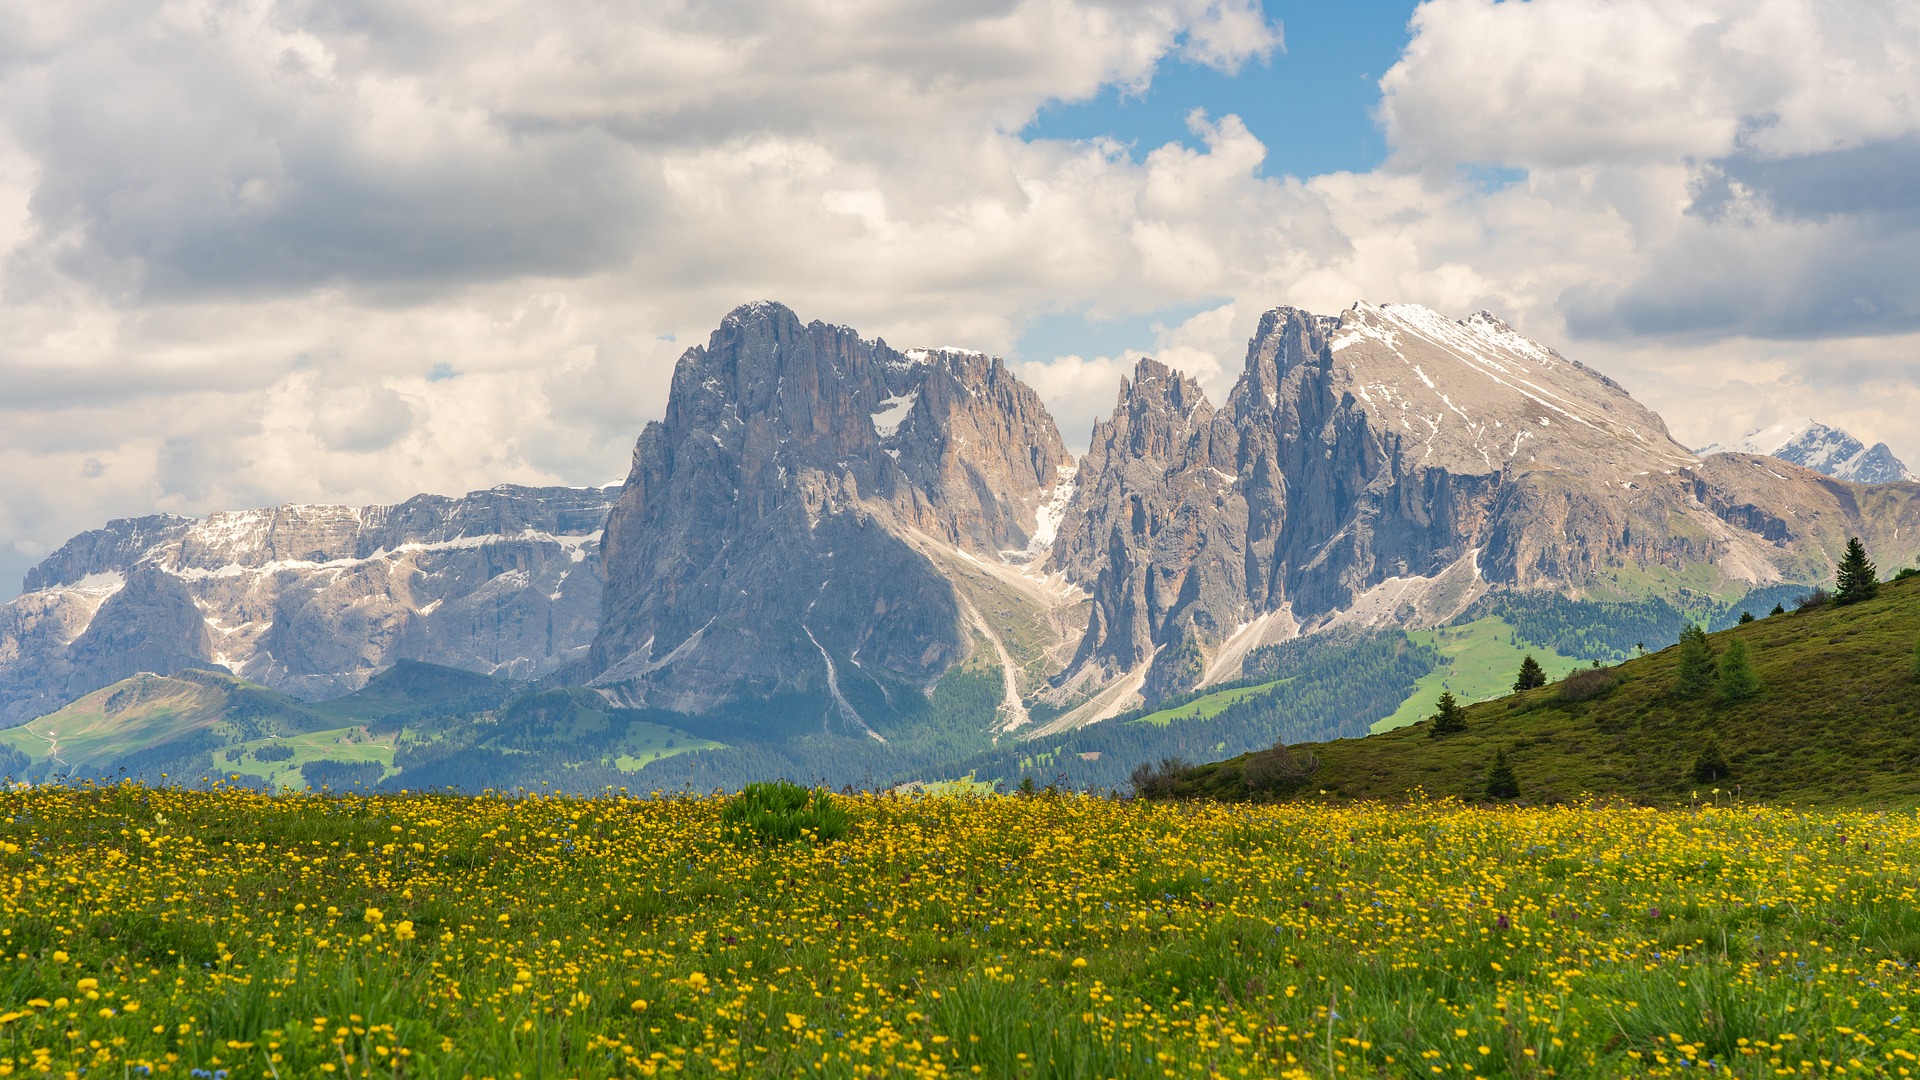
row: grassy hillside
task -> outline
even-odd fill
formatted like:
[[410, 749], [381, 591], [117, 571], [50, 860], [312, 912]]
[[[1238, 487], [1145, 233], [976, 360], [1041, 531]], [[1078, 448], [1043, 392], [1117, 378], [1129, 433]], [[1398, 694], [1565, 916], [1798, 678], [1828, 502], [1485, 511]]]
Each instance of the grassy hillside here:
[[1161, 727], [1177, 721], [1211, 719], [1232, 705], [1267, 692], [1289, 680], [1283, 679], [1247, 686], [1239, 686], [1197, 697], [1182, 704], [1150, 713], [1130, 722], [1153, 724]]
[[1645, 812], [1622, 806], [1480, 810], [1438, 803], [1391, 807], [1171, 805], [1080, 796], [827, 797], [847, 823], [834, 837], [738, 846], [723, 841], [731, 803], [723, 798], [312, 796], [114, 786], [0, 789], [0, 909], [7, 945], [0, 1070], [14, 1077], [463, 1080], [468, 1077], [1065, 1080], [1461, 1078], [1897, 1077], [1916, 1060], [1920, 912], [1912, 903], [1920, 830], [1916, 815], [1757, 809]]
[[97, 770], [177, 752], [192, 752], [237, 742], [298, 733], [332, 725], [327, 718], [306, 703], [237, 677], [213, 671], [185, 670], [168, 677], [142, 673], [87, 695], [53, 713], [0, 732], [0, 743], [26, 754], [34, 763], [62, 769]]
[[[1762, 619], [1709, 636], [1717, 656], [1737, 639], [1747, 646], [1763, 689], [1755, 698], [1734, 704], [1682, 697], [1677, 693], [1678, 646], [1575, 679], [1600, 684], [1593, 697], [1576, 701], [1570, 681], [1472, 706], [1463, 733], [1430, 738], [1426, 723], [1368, 737], [1293, 747], [1296, 760], [1312, 753], [1319, 768], [1291, 783], [1297, 795], [1335, 799], [1400, 798], [1417, 789], [1429, 794], [1481, 799], [1495, 752], [1508, 753], [1525, 802], [1552, 802], [1592, 794], [1665, 804], [1712, 800], [1715, 786], [1741, 798], [1800, 803], [1885, 806], [1920, 804], [1920, 682], [1915, 679], [1915, 649], [1920, 640], [1920, 577], [1884, 584], [1874, 600], [1846, 607], [1826, 606]], [[1245, 755], [1183, 773], [1170, 787], [1175, 795], [1247, 798], [1246, 768], [1256, 755]], [[1722, 746], [1732, 774], [1718, 783], [1693, 781], [1691, 769], [1709, 736]]]
[[404, 729], [439, 729], [456, 717], [469, 716], [501, 704], [511, 686], [486, 675], [430, 664], [403, 662], [373, 677], [361, 691], [321, 703], [308, 703], [219, 670], [187, 669], [165, 676], [143, 673], [89, 694], [55, 712], [0, 732], [0, 747], [25, 756], [24, 776], [97, 775], [185, 776], [215, 771], [252, 777], [272, 785], [302, 787], [305, 766], [321, 762], [376, 767], [368, 775], [392, 774], [394, 752]]
[[238, 774], [254, 777], [275, 788], [300, 788], [308, 783], [302, 768], [316, 762], [379, 765], [381, 775], [391, 775], [398, 731], [377, 732], [364, 725], [309, 732], [285, 737], [276, 736], [233, 745], [212, 753], [213, 768], [226, 775]]
[[1431, 647], [1443, 658], [1442, 665], [1416, 683], [1414, 691], [1394, 713], [1376, 722], [1371, 729], [1377, 733], [1413, 724], [1426, 717], [1441, 692], [1450, 691], [1462, 702], [1482, 701], [1509, 693], [1524, 655], [1532, 654], [1551, 678], [1556, 679], [1584, 665], [1579, 659], [1563, 656], [1550, 647], [1521, 640], [1513, 627], [1499, 616], [1487, 616], [1465, 624], [1409, 633], [1414, 642]]

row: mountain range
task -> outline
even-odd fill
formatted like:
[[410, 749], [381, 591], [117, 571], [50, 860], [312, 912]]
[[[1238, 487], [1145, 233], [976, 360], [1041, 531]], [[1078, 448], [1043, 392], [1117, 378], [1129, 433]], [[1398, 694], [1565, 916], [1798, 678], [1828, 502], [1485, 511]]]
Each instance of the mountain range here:
[[[118, 521], [75, 538], [27, 575], [24, 594], [0, 608], [0, 723], [31, 719], [132, 674], [210, 665], [309, 701], [351, 693], [397, 659], [420, 660], [551, 686], [588, 686], [612, 709], [725, 726], [727, 743], [804, 732], [899, 750], [954, 686], [994, 686], [968, 724], [979, 746], [1053, 736], [1275, 672], [1276, 657], [1308, 664], [1306, 648], [1493, 617], [1515, 643], [1515, 611], [1629, 625], [1652, 605], [1666, 622], [1730, 614], [1742, 598], [1826, 582], [1848, 536], [1861, 536], [1884, 566], [1908, 564], [1920, 550], [1920, 483], [1857, 483], [1745, 447], [1694, 453], [1618, 384], [1480, 312], [1455, 322], [1420, 306], [1357, 304], [1333, 317], [1282, 306], [1262, 316], [1237, 383], [1217, 405], [1188, 374], [1142, 358], [1076, 463], [1040, 398], [997, 358], [960, 349], [906, 349], [763, 302], [741, 306], [677, 363], [665, 416], [640, 434], [627, 480], [615, 490], [509, 488], [364, 508], [306, 506]], [[1831, 454], [1804, 453], [1811, 466], [1865, 461], [1823, 427]]]
[[1702, 455], [1723, 452], [1734, 452], [1769, 456], [1811, 469], [1826, 476], [1855, 483], [1872, 484], [1920, 480], [1882, 441], [1869, 446], [1847, 432], [1808, 419], [1785, 422], [1750, 431], [1740, 440], [1728, 445], [1714, 444], [1699, 450]]
[[0, 725], [31, 719], [139, 671], [164, 675], [188, 666], [219, 666], [279, 691], [318, 701], [357, 690], [375, 673], [405, 658], [523, 679], [541, 677], [570, 662], [584, 661], [598, 626], [602, 587], [599, 535], [614, 492], [595, 489], [501, 487], [454, 498], [424, 494], [396, 505], [359, 507], [297, 505], [218, 513], [201, 520], [164, 515], [116, 521], [74, 537], [26, 575], [23, 594], [0, 608]]

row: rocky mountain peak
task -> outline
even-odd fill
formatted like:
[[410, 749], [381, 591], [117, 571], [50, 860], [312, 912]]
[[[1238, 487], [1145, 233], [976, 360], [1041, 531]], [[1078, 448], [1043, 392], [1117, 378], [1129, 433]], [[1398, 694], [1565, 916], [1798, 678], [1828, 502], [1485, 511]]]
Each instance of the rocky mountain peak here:
[[1808, 419], [1784, 422], [1750, 431], [1741, 439], [1729, 444], [1715, 444], [1699, 449], [1702, 456], [1718, 453], [1741, 453], [1768, 456], [1807, 468], [1824, 475], [1848, 482], [1871, 484], [1920, 480], [1883, 442], [1868, 446], [1848, 432]]
[[1236, 473], [1239, 440], [1230, 420], [1215, 409], [1195, 380], [1149, 357], [1138, 362], [1131, 378], [1124, 381], [1112, 415], [1096, 424], [1048, 566], [1089, 587], [1094, 599], [1089, 624], [1064, 685], [1080, 685], [1132, 672], [1135, 691], [1161, 697], [1198, 683], [1199, 642], [1216, 642], [1249, 615], [1244, 565], [1246, 508]]
[[1351, 625], [1429, 626], [1450, 619], [1490, 588], [1545, 589], [1577, 593], [1694, 588], [1681, 582], [1705, 564], [1735, 589], [1825, 574], [1845, 528], [1871, 529], [1845, 495], [1785, 474], [1697, 456], [1673, 441], [1663, 421], [1612, 380], [1527, 338], [1488, 311], [1453, 320], [1418, 305], [1357, 303], [1333, 319], [1286, 306], [1263, 314], [1240, 377], [1222, 410], [1192, 406], [1180, 378], [1157, 365], [1140, 365], [1111, 417], [1098, 425], [1051, 562], [1092, 593], [1093, 616], [1078, 655], [1058, 685], [1118, 680], [1059, 723], [1081, 722], [1235, 673], [1247, 650], [1290, 634]]
[[920, 685], [936, 677], [973, 648], [964, 607], [926, 551], [956, 551], [999, 562], [999, 552], [1029, 550], [1070, 459], [1045, 405], [996, 358], [956, 348], [901, 351], [846, 327], [803, 321], [783, 305], [759, 302], [730, 312], [705, 345], [689, 349], [678, 361], [666, 416], [642, 432], [630, 477], [608, 525], [609, 591], [593, 659], [601, 681], [637, 698], [696, 710], [740, 694], [786, 691], [833, 692], [864, 667]]

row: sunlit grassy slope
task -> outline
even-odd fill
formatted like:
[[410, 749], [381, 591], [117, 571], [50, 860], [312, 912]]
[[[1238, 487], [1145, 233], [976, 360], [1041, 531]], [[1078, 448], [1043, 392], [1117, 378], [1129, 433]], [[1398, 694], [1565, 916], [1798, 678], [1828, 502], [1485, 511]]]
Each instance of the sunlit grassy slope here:
[[[1884, 584], [1874, 600], [1773, 616], [1709, 636], [1719, 652], [1735, 639], [1745, 641], [1764, 689], [1756, 698], [1733, 704], [1676, 694], [1677, 647], [1612, 667], [1617, 684], [1589, 700], [1569, 701], [1561, 684], [1476, 705], [1467, 710], [1467, 732], [1431, 739], [1424, 724], [1357, 739], [1307, 746], [1322, 764], [1299, 794], [1313, 798], [1402, 798], [1412, 791], [1480, 798], [1494, 752], [1508, 751], [1525, 800], [1548, 801], [1594, 793], [1671, 803], [1710, 798], [1715, 785], [1750, 798], [1801, 803], [1909, 807], [1920, 803], [1920, 684], [1915, 677], [1915, 650], [1920, 641], [1920, 577]], [[1242, 758], [1200, 767], [1180, 788], [1185, 794], [1246, 797]], [[1719, 784], [1694, 782], [1690, 771], [1706, 737], [1717, 737], [1731, 765], [1731, 776]]]
[[[299, 769], [311, 762], [379, 763], [384, 774], [391, 775], [395, 745], [400, 733], [390, 730], [377, 732], [362, 725], [249, 741], [213, 753], [213, 766], [223, 775], [238, 774], [255, 777], [276, 786], [294, 788], [307, 786]], [[291, 757], [279, 758], [278, 752], [291, 751]]]
[[39, 761], [55, 760], [75, 768], [101, 767], [198, 736], [217, 744], [268, 734], [289, 734], [326, 726], [328, 719], [302, 702], [253, 683], [217, 672], [196, 670], [165, 677], [143, 673], [87, 695], [51, 714], [0, 732], [0, 741]]
[[1175, 707], [1147, 714], [1132, 722], [1163, 726], [1177, 721], [1198, 719], [1203, 720], [1212, 718], [1234, 703], [1266, 693], [1290, 680], [1283, 679], [1251, 686], [1238, 687], [1199, 697]]
[[1392, 714], [1374, 723], [1374, 733], [1410, 725], [1426, 718], [1442, 691], [1451, 691], [1461, 702], [1478, 702], [1510, 693], [1524, 656], [1533, 655], [1550, 677], [1557, 679], [1585, 663], [1556, 653], [1551, 647], [1519, 641], [1512, 626], [1497, 616], [1489, 616], [1462, 625], [1410, 632], [1408, 636], [1417, 643], [1434, 647], [1444, 659], [1444, 665], [1422, 678], [1406, 701]]

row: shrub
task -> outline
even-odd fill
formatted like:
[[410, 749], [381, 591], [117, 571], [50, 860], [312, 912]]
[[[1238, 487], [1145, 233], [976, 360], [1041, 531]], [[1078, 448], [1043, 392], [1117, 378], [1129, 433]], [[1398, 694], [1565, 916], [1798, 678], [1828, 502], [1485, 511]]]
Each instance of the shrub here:
[[801, 839], [823, 844], [845, 836], [849, 822], [847, 814], [824, 789], [809, 789], [785, 780], [747, 785], [724, 806], [721, 816], [722, 836], [737, 846], [776, 845]]
[[1775, 616], [1784, 614], [1785, 610], [1783, 604], [1777, 602], [1776, 604], [1769, 614]]
[[1757, 621], [1750, 611], [1742, 611], [1738, 621], [1739, 625], [1745, 625]]
[[1437, 703], [1437, 711], [1428, 718], [1432, 723], [1429, 733], [1430, 737], [1466, 731], [1465, 711], [1450, 691], [1443, 691]]
[[1797, 601], [1795, 611], [1805, 611], [1822, 607], [1831, 599], [1831, 595], [1825, 589], [1816, 587]]
[[1498, 800], [1517, 797], [1519, 793], [1519, 785], [1505, 749], [1498, 749], [1488, 773], [1486, 793], [1490, 799]]
[[1293, 791], [1305, 783], [1320, 767], [1319, 758], [1310, 751], [1295, 752], [1277, 741], [1271, 749], [1250, 755], [1243, 767], [1243, 778], [1250, 792], [1257, 795], [1268, 794], [1282, 794]]
[[1178, 756], [1164, 758], [1157, 770], [1151, 763], [1143, 763], [1135, 768], [1129, 777], [1136, 797], [1150, 800], [1167, 799], [1175, 796], [1178, 784], [1192, 774], [1194, 768]]
[[1722, 750], [1717, 736], [1709, 735], [1702, 746], [1691, 767], [1690, 776], [1695, 783], [1712, 783], [1728, 779], [1731, 774], [1730, 766]]
[[1893, 576], [1895, 581], [1905, 580], [1911, 577], [1920, 576], [1920, 568], [1910, 567], [1903, 567]]
[[1616, 670], [1603, 668], [1576, 670], [1565, 677], [1557, 686], [1557, 696], [1561, 701], [1573, 703], [1587, 701], [1611, 691], [1621, 679]]

